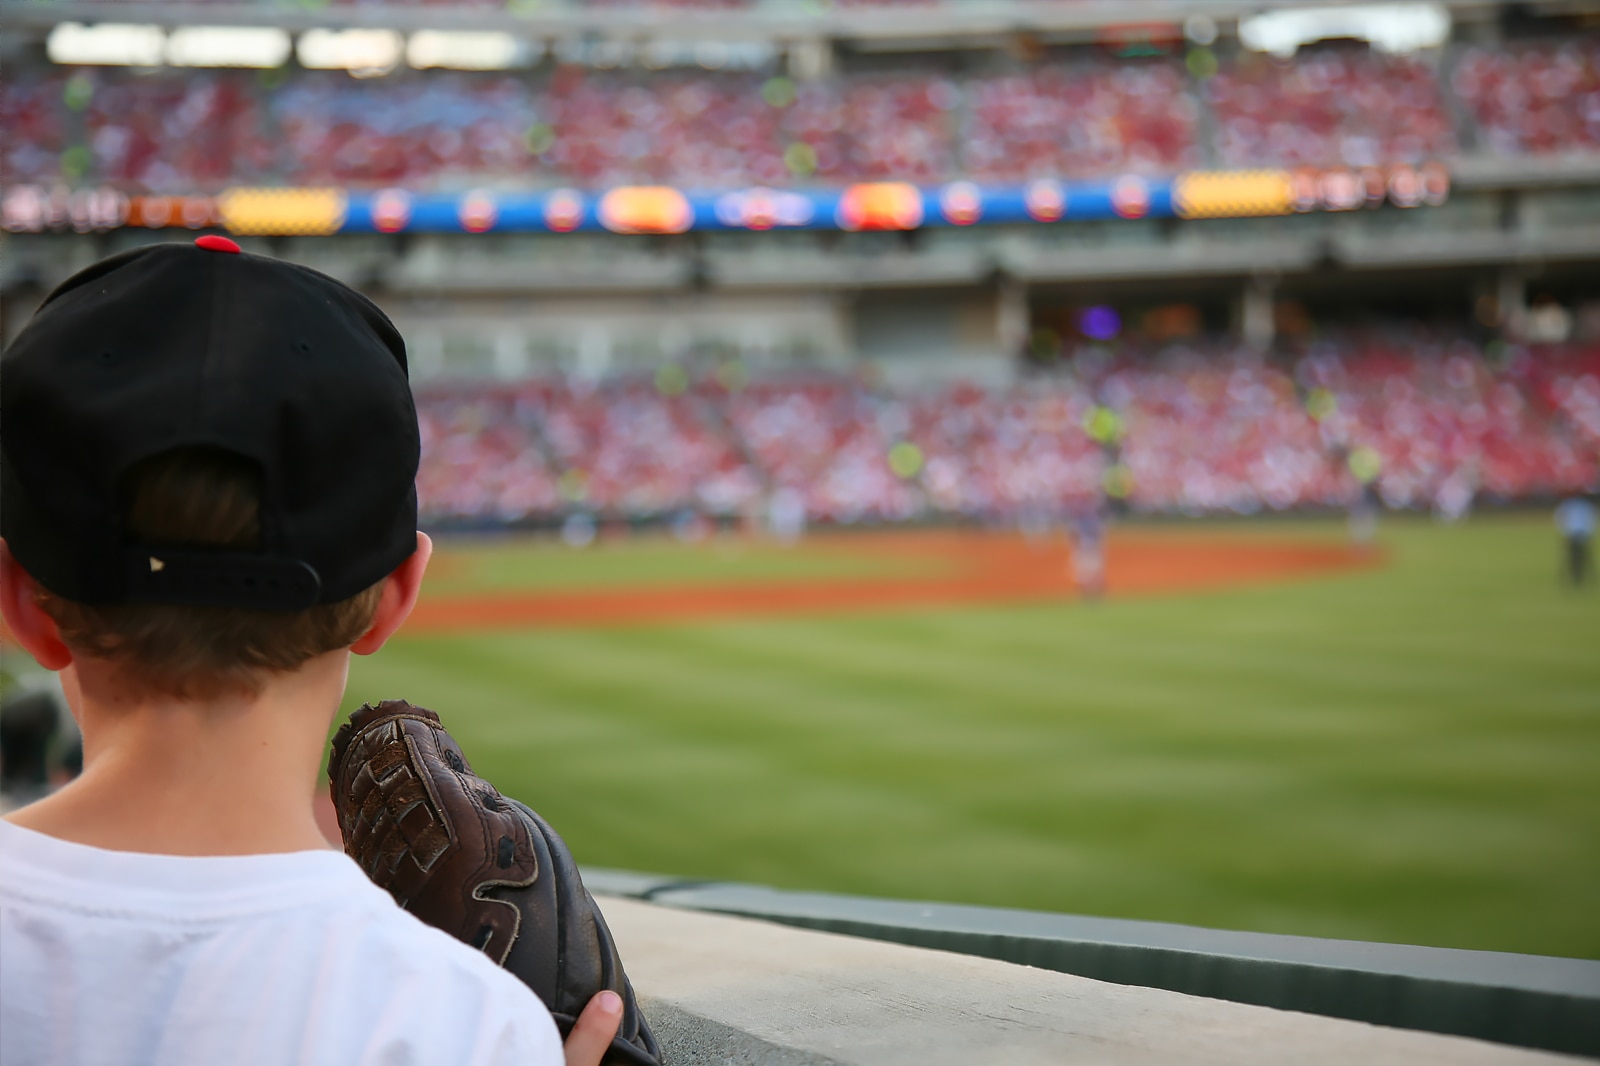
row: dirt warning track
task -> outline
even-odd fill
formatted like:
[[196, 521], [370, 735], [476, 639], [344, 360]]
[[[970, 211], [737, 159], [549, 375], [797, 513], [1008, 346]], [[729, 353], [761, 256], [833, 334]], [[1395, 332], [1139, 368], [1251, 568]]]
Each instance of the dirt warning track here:
[[[962, 532], [933, 531], [817, 538], [802, 550], [927, 564], [927, 574], [736, 583], [655, 584], [625, 588], [570, 589], [424, 598], [407, 624], [407, 632], [543, 627], [593, 627], [756, 616], [818, 615], [915, 608], [1067, 600], [1075, 597], [1070, 552], [1063, 542], [1034, 543], [1017, 536]], [[1382, 558], [1335, 545], [1250, 538], [1212, 540], [1129, 533], [1110, 538], [1106, 554], [1107, 594], [1112, 597], [1208, 590], [1372, 567]]]

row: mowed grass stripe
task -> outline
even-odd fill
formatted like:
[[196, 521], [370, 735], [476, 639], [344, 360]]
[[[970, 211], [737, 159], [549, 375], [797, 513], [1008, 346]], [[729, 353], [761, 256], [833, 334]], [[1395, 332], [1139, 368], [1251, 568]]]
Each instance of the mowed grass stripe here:
[[940, 559], [898, 557], [882, 552], [841, 553], [813, 543], [793, 548], [735, 537], [720, 537], [688, 547], [663, 540], [602, 542], [590, 551], [574, 552], [552, 540], [494, 536], [470, 539], [441, 539], [433, 576], [425, 596], [452, 596], [515, 591], [557, 592], [579, 588], [621, 589], [688, 584], [752, 581], [791, 582], [822, 579], [909, 576], [943, 573], [947, 568]]
[[1194, 922], [1218, 926], [1600, 957], [1600, 624], [1600, 596], [1568, 594], [1555, 586], [1556, 538], [1545, 521], [1478, 521], [1461, 528], [1392, 524], [1386, 570], [1173, 598], [623, 628], [407, 638], [354, 670], [352, 698], [404, 695], [443, 710], [478, 768], [553, 819], [585, 862], [810, 888]]

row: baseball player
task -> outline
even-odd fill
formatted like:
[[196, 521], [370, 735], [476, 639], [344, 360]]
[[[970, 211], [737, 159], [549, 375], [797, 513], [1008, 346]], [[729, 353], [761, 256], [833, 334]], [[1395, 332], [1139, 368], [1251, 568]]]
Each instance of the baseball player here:
[[476, 776], [433, 712], [394, 701], [364, 708], [341, 730], [329, 769], [347, 854], [326, 848], [311, 803], [331, 719], [344, 693], [349, 655], [377, 652], [412, 610], [432, 548], [415, 527], [419, 440], [402, 339], [373, 303], [330, 278], [205, 236], [191, 245], [150, 245], [84, 269], [52, 293], [0, 362], [0, 605], [15, 640], [61, 680], [85, 742], [82, 775], [0, 822], [0, 1063], [282, 1064], [287, 1063], [655, 1064], [659, 1057], [600, 915], [559, 837], [535, 815]]
[[1568, 582], [1575, 588], [1580, 587], [1586, 583], [1591, 569], [1590, 546], [1596, 527], [1596, 507], [1581, 495], [1575, 495], [1563, 501], [1556, 509], [1556, 520], [1565, 541], [1565, 571]]

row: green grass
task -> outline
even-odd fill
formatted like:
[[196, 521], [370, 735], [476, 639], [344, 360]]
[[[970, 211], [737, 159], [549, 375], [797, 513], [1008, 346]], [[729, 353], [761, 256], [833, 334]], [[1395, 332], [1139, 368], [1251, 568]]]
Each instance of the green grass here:
[[821, 535], [803, 550], [794, 550], [769, 542], [723, 537], [691, 547], [661, 538], [609, 541], [587, 551], [574, 551], [554, 542], [491, 537], [444, 542], [430, 571], [427, 592], [439, 596], [472, 595], [513, 590], [566, 590], [574, 588], [613, 588], [749, 581], [775, 582], [893, 575], [906, 577], [940, 570], [927, 560], [872, 557], [848, 552], [849, 536]]
[[[548, 816], [588, 864], [881, 896], [968, 902], [1258, 930], [1600, 958], [1600, 594], [1557, 587], [1557, 537], [1544, 518], [1479, 520], [1451, 529], [1420, 521], [1386, 525], [1391, 564], [1382, 570], [1218, 593], [1108, 602], [623, 628], [404, 638], [353, 669], [350, 702], [399, 695], [441, 710], [479, 770]], [[807, 573], [849, 563], [828, 552], [759, 550], [731, 563], [725, 549], [658, 544], [577, 554], [551, 548], [493, 549], [521, 584], [655, 580]], [[1246, 526], [1244, 536], [1339, 535], [1332, 525]]]

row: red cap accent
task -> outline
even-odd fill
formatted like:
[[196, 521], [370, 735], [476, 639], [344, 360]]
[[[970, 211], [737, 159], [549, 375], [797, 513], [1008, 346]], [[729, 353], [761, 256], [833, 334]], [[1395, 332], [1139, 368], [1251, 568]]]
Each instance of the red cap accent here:
[[194, 244], [198, 247], [210, 251], [232, 253], [236, 254], [241, 252], [241, 247], [234, 241], [221, 235], [208, 234], [195, 239]]

